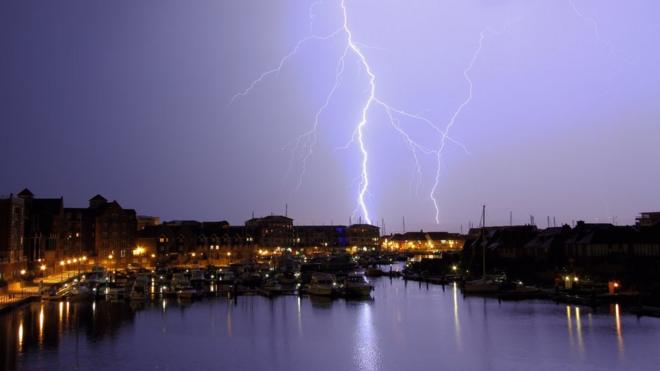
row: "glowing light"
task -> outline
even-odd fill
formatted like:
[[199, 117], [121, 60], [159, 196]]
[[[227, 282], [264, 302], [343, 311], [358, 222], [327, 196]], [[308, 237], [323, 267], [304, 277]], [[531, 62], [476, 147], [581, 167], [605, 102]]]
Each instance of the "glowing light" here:
[[144, 254], [145, 254], [146, 250], [144, 247], [137, 246], [132, 252], [134, 256], [140, 256]]

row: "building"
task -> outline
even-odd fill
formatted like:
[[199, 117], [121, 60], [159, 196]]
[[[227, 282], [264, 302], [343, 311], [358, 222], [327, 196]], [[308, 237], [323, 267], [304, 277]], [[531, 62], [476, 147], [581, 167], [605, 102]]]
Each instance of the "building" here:
[[347, 227], [342, 225], [315, 226], [312, 225], [308, 226], [294, 226], [295, 246], [304, 248], [313, 247], [324, 247], [335, 248], [348, 246]]
[[148, 226], [153, 226], [160, 225], [161, 223], [160, 218], [155, 216], [138, 215], [137, 218], [137, 222], [138, 230], [143, 230]]
[[382, 247], [389, 251], [412, 252], [433, 252], [458, 251], [462, 249], [465, 239], [463, 235], [455, 233], [443, 232], [428, 232], [420, 231], [418, 232], [409, 232], [398, 234], [394, 234], [387, 237], [383, 238]]
[[0, 279], [4, 281], [11, 281], [19, 279], [21, 275], [25, 273], [27, 259], [24, 252], [24, 231], [25, 211], [24, 200], [11, 194], [8, 197], [0, 198]]
[[369, 224], [354, 224], [347, 227], [346, 234], [348, 245], [352, 247], [372, 249], [379, 247], [380, 232], [380, 228]]
[[25, 253], [28, 263], [28, 269], [33, 272], [49, 270], [51, 273], [58, 258], [58, 242], [60, 233], [61, 225], [64, 215], [63, 198], [35, 198], [33, 193], [27, 187], [17, 195], [24, 201], [25, 209], [24, 240], [24, 245]]
[[655, 226], [660, 225], [660, 212], [642, 212], [639, 217], [636, 218], [636, 225], [643, 228], [646, 227], [651, 227]]
[[284, 216], [274, 215], [260, 218], [252, 218], [245, 222], [245, 226], [249, 235], [253, 236], [255, 244], [261, 247], [280, 247], [284, 248], [293, 246], [294, 242], [293, 219]]
[[[194, 221], [173, 221], [154, 226], [148, 226], [138, 232], [137, 247], [147, 256], [155, 255], [159, 262], [166, 264], [180, 264], [195, 263], [202, 259], [211, 260], [221, 260], [223, 264], [230, 260], [247, 258], [253, 255], [255, 250], [255, 239], [249, 232], [253, 229], [243, 226], [231, 226], [225, 221], [202, 222]], [[133, 262], [143, 264], [142, 262]]]
[[115, 260], [117, 266], [124, 266], [129, 263], [136, 246], [137, 218], [135, 210], [122, 208], [117, 201], [109, 202], [100, 195], [97, 195], [90, 200], [90, 204], [87, 210], [89, 223], [91, 221], [92, 241], [92, 248], [98, 260], [102, 261], [106, 259], [111, 260]]
[[631, 246], [638, 237], [638, 231], [631, 226], [617, 226], [606, 223], [586, 223], [580, 220], [573, 229], [571, 234], [565, 243], [565, 254], [573, 263], [581, 265], [590, 265], [606, 261], [610, 261], [615, 262], [620, 261], [631, 254]]
[[485, 269], [482, 262], [486, 262], [486, 271], [490, 272], [498, 270], [515, 271], [533, 269], [532, 259], [528, 254], [527, 244], [537, 236], [539, 230], [533, 225], [518, 225], [514, 226], [496, 226], [470, 229], [463, 250], [463, 260], [464, 268], [473, 272], [481, 272]]
[[97, 195], [89, 200], [89, 206], [85, 208], [64, 208], [64, 215], [61, 225], [60, 241], [62, 254], [60, 258], [68, 264], [70, 260], [77, 261], [91, 257], [90, 262], [113, 267], [122, 267], [128, 264], [136, 245], [137, 219], [135, 210], [122, 208], [117, 201], [110, 202], [101, 195]]

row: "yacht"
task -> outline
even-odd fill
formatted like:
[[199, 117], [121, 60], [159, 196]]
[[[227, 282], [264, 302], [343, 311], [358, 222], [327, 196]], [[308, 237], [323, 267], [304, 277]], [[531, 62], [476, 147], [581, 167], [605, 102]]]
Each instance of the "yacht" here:
[[184, 273], [173, 273], [171, 287], [173, 291], [180, 299], [185, 300], [189, 300], [193, 298], [196, 294], [196, 290], [192, 287], [188, 278]]
[[356, 272], [350, 274], [345, 278], [344, 285], [344, 291], [346, 296], [355, 297], [368, 297], [374, 289], [373, 285], [370, 284], [363, 274]]
[[309, 285], [308, 292], [310, 295], [323, 296], [331, 296], [336, 288], [337, 284], [333, 275], [326, 273], [313, 273], [311, 279], [311, 281]]

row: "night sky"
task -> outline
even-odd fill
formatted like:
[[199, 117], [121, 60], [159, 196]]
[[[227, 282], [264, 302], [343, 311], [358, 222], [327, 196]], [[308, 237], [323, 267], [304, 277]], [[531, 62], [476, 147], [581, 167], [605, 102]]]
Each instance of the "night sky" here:
[[[246, 95], [230, 102], [264, 72], [274, 68], [309, 32], [325, 37], [342, 26], [340, 1], [233, 1], [20, 1], [0, 2], [0, 194], [16, 193], [27, 186], [39, 197], [64, 197], [67, 206], [82, 206], [97, 192], [141, 213], [168, 219], [226, 220], [237, 225], [254, 214], [283, 213], [286, 203], [296, 224], [348, 223], [361, 215], [355, 204], [360, 182], [360, 151], [351, 139], [369, 90], [368, 78], [355, 55], [347, 55], [340, 85], [319, 118], [317, 141], [306, 163], [302, 161], [307, 149], [295, 146], [297, 137], [313, 127], [315, 116], [333, 87], [337, 65], [347, 43], [346, 34], [305, 43], [276, 73], [267, 76]], [[543, 227], [547, 216], [555, 216], [558, 223], [576, 221], [631, 223], [639, 211], [660, 210], [660, 85], [658, 39], [660, 32], [660, 2], [649, 0], [440, 0], [346, 0], [348, 24], [376, 77], [377, 97], [406, 112], [422, 115], [444, 128], [470, 92], [464, 73], [479, 46], [481, 33], [488, 30], [468, 75], [473, 84], [472, 99], [458, 115], [449, 135], [468, 149], [448, 141], [443, 154], [437, 198], [440, 211], [438, 226], [430, 196], [436, 169], [435, 156], [418, 153], [419, 175], [409, 146], [378, 106], [371, 109], [364, 129], [370, 184], [366, 200], [373, 221], [385, 219], [389, 232], [400, 230], [403, 215], [408, 229], [457, 229], [479, 219], [482, 202], [488, 205], [487, 225], [508, 224], [511, 210], [517, 223], [527, 222], [531, 213]], [[442, 139], [419, 120], [400, 118], [399, 123], [417, 144], [437, 148]]]

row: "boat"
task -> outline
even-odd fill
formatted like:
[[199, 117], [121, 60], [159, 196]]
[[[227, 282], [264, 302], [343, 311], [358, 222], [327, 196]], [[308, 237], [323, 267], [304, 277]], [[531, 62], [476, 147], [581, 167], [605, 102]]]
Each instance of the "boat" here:
[[310, 283], [308, 288], [308, 292], [310, 295], [321, 296], [332, 296], [337, 287], [337, 284], [333, 275], [326, 273], [314, 273], [312, 275]]
[[374, 288], [367, 280], [363, 274], [356, 272], [348, 274], [344, 281], [344, 287], [343, 287], [345, 295], [351, 297], [366, 297], [370, 296]]
[[183, 288], [177, 291], [177, 295], [180, 300], [191, 300], [198, 296], [197, 290], [196, 290], [191, 286], [189, 287]]
[[149, 279], [149, 275], [138, 275], [131, 288], [129, 295], [129, 299], [133, 301], [141, 301], [146, 300], [148, 295]]
[[106, 288], [106, 299], [112, 301], [119, 301], [124, 299], [125, 295], [125, 291], [126, 291], [124, 286], [115, 284], [109, 284]]
[[368, 267], [365, 273], [366, 276], [371, 277], [378, 277], [383, 275], [385, 273], [376, 267]]
[[66, 291], [59, 288], [55, 285], [54, 285], [45, 290], [42, 294], [42, 299], [48, 301], [57, 301], [62, 300], [66, 298], [65, 293], [66, 295]]
[[88, 286], [84, 284], [79, 283], [71, 286], [69, 291], [66, 295], [67, 299], [72, 301], [81, 300], [85, 300], [93, 298], [93, 292]]
[[193, 287], [199, 290], [201, 290], [206, 286], [208, 281], [205, 276], [203, 271], [199, 269], [193, 269], [190, 274], [191, 278], [190, 277], [190, 282]]
[[260, 293], [265, 296], [272, 296], [286, 294], [291, 291], [287, 289], [282, 285], [274, 280], [267, 281], [267, 282], [256, 290]]
[[197, 291], [191, 285], [189, 280], [185, 274], [180, 272], [178, 273], [173, 273], [171, 287], [172, 291], [179, 299], [184, 300], [191, 300], [197, 295]]
[[499, 292], [500, 288], [500, 284], [497, 280], [492, 277], [488, 276], [483, 276], [482, 278], [474, 280], [465, 281], [463, 287], [463, 292], [466, 294], [495, 294]]

